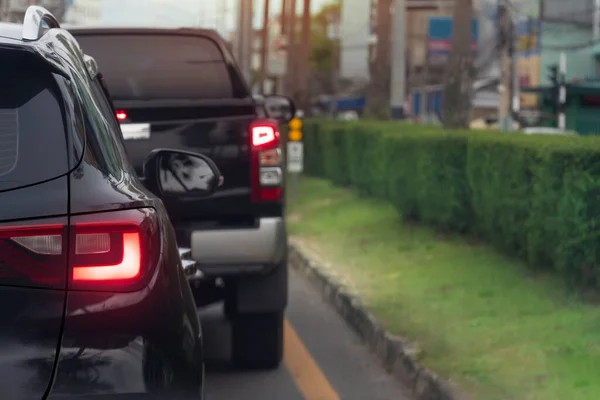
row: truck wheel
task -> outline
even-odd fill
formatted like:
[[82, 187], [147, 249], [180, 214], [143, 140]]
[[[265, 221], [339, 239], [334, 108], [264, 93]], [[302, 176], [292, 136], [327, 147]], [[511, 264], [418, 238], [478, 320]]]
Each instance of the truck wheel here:
[[270, 312], [272, 313], [248, 314], [240, 314], [236, 315], [232, 322], [232, 355], [234, 364], [239, 368], [250, 369], [276, 369], [281, 362], [283, 355], [283, 327], [284, 319], [283, 312]]

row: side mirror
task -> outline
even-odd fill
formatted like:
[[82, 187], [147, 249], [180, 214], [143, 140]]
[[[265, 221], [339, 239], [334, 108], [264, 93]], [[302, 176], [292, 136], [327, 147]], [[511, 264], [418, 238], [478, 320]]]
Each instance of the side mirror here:
[[287, 123], [293, 119], [296, 113], [296, 107], [292, 99], [284, 96], [274, 95], [270, 95], [265, 97], [264, 102], [265, 109], [268, 117], [276, 120], [283, 123]]
[[147, 188], [160, 197], [164, 196], [179, 197], [202, 197], [213, 193], [218, 187], [222, 186], [224, 179], [215, 163], [208, 157], [198, 153], [167, 149], [155, 149], [148, 155], [143, 165], [144, 184]]

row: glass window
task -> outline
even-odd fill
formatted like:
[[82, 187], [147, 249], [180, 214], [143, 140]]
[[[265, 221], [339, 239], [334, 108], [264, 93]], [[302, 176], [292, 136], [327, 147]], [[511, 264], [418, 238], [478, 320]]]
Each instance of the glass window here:
[[87, 35], [77, 36], [77, 40], [83, 51], [95, 58], [106, 80], [108, 88], [114, 100], [130, 99], [158, 100], [163, 99], [213, 99], [233, 97], [233, 86], [227, 65], [220, 50], [212, 40], [200, 37], [180, 35], [133, 35], [112, 34], [95, 36]]
[[68, 132], [65, 121], [62, 97], [56, 79], [62, 79], [32, 63], [29, 57], [4, 55], [5, 59], [10, 57], [10, 61], [0, 65], [0, 190], [7, 190], [37, 183], [63, 175], [69, 171], [69, 158], [67, 150], [67, 138]]

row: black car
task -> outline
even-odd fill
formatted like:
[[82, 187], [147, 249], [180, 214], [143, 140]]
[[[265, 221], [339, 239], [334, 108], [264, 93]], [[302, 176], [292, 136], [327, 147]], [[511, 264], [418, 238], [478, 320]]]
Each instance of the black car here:
[[[60, 28], [55, 18], [43, 8], [34, 6], [27, 9], [23, 25], [0, 24], [0, 237], [0, 398], [5, 399], [103, 398], [152, 399], [202, 398], [204, 374], [201, 327], [176, 240], [175, 232], [162, 201], [144, 187], [127, 158], [119, 126], [92, 57], [84, 54], [71, 34]], [[194, 193], [208, 195], [223, 181], [217, 168], [206, 156], [159, 149], [147, 155], [145, 180], [152, 188], [172, 187], [172, 181], [196, 179]]]
[[225, 177], [223, 186], [210, 196], [195, 195], [183, 183], [163, 190], [147, 186], [162, 199], [175, 228], [179, 245], [191, 249], [191, 259], [197, 262], [197, 276], [192, 287], [198, 307], [224, 300], [225, 311], [232, 324], [232, 356], [237, 367], [275, 369], [282, 360], [284, 315], [288, 297], [287, 240], [285, 219], [283, 145], [278, 123], [289, 121], [294, 114], [294, 105], [289, 99], [279, 96], [253, 96], [224, 40], [213, 30], [184, 28], [174, 29], [107, 27], [70, 27], [70, 31], [84, 50], [95, 58], [104, 76], [124, 136], [126, 149], [138, 174], [144, 175], [144, 159], [153, 149], [166, 147], [203, 154], [211, 158]]

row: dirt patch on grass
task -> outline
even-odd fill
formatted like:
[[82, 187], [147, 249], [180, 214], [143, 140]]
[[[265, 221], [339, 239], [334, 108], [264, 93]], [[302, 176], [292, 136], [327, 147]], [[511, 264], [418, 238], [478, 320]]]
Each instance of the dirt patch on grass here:
[[288, 223], [298, 223], [302, 221], [303, 219], [303, 218], [302, 214], [298, 213], [292, 213], [287, 216]]

